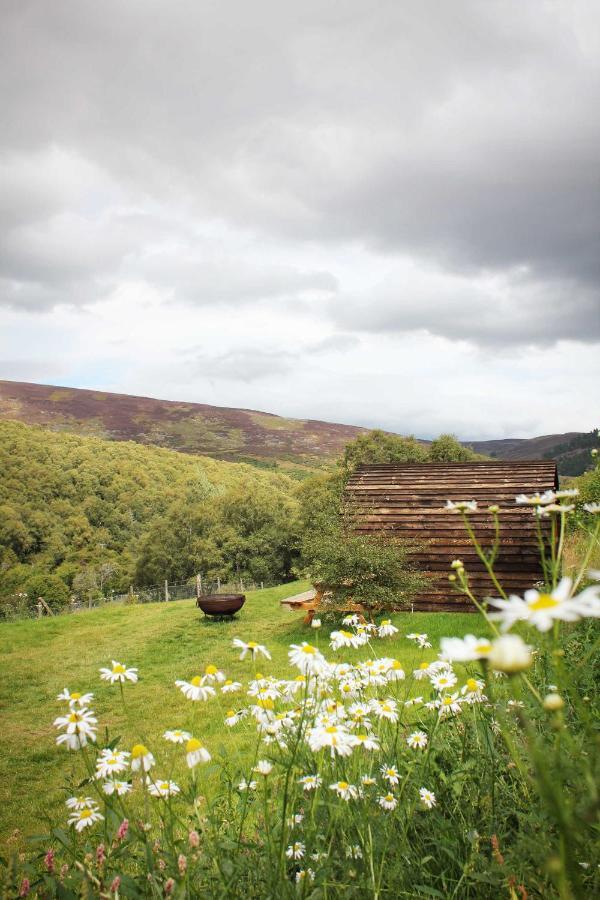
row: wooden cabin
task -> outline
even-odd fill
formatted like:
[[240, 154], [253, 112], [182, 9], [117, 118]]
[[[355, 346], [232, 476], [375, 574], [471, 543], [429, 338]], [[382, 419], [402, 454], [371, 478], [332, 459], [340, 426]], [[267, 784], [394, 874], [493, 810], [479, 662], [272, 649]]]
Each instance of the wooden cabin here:
[[[536, 519], [530, 506], [517, 505], [514, 498], [519, 494], [541, 493], [558, 488], [556, 462], [543, 460], [509, 462], [488, 460], [479, 462], [459, 463], [364, 465], [358, 468], [348, 481], [345, 496], [351, 514], [355, 516], [356, 530], [362, 533], [384, 532], [402, 539], [417, 540], [421, 546], [412, 554], [417, 567], [429, 575], [428, 587], [415, 598], [414, 608], [418, 610], [473, 610], [473, 604], [451, 586], [448, 580], [453, 559], [461, 559], [468, 571], [473, 592], [479, 598], [497, 594], [467, 535], [461, 516], [444, 508], [447, 500], [477, 500], [478, 509], [469, 519], [480, 542], [487, 547], [492, 545], [494, 534], [493, 518], [486, 508], [494, 503], [500, 506], [500, 551], [494, 568], [505, 591], [521, 594], [542, 578]], [[550, 524], [546, 519], [539, 520], [546, 535]]]

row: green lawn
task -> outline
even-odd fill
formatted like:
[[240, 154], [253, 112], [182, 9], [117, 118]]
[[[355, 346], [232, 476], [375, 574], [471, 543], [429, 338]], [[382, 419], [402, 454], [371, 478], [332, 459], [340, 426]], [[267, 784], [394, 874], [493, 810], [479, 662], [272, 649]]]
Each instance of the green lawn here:
[[[303, 615], [280, 608], [279, 599], [307, 589], [305, 582], [248, 593], [246, 605], [234, 621], [205, 620], [191, 601], [135, 606], [118, 606], [38, 621], [22, 621], [0, 625], [1, 679], [0, 781], [1, 837], [3, 841], [17, 829], [25, 835], [44, 831], [48, 814], [54, 821], [64, 820], [65, 775], [80, 779], [80, 756], [56, 747], [53, 721], [63, 708], [55, 696], [64, 688], [95, 692], [93, 706], [100, 720], [99, 746], [105, 724], [113, 736], [122, 734], [124, 748], [142, 737], [158, 755], [166, 745], [159, 737], [166, 728], [192, 726], [191, 715], [195, 711], [194, 731], [214, 753], [226, 741], [228, 747], [241, 739], [232, 734], [224, 734], [223, 709], [243, 705], [244, 695], [202, 704], [190, 704], [173, 684], [177, 678], [188, 679], [203, 671], [205, 664], [216, 663], [230, 677], [245, 681], [252, 673], [252, 663], [240, 661], [230, 642], [235, 636], [264, 643], [272, 653], [272, 662], [261, 661], [259, 668], [266, 674], [284, 675], [287, 670], [287, 645], [303, 640], [316, 641], [316, 632], [303, 625]], [[401, 635], [414, 631], [429, 633], [436, 651], [440, 636], [483, 632], [480, 618], [467, 614], [400, 613], [392, 616], [401, 634], [380, 644], [380, 655], [397, 656], [408, 670], [417, 663], [417, 649]], [[128, 721], [120, 705], [118, 689], [99, 681], [98, 669], [113, 658], [139, 668], [140, 683], [127, 687]], [[328, 627], [317, 634], [321, 648], [327, 651]], [[365, 658], [364, 652], [354, 651], [355, 658]]]

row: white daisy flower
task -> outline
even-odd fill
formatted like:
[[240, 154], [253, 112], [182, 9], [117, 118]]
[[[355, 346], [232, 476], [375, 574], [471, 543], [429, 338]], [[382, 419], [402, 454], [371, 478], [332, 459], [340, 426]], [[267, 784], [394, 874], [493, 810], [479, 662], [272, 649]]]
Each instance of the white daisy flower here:
[[241, 792], [250, 791], [254, 791], [257, 786], [257, 782], [254, 780], [247, 781], [244, 779], [239, 782], [237, 789]]
[[376, 699], [372, 699], [370, 702], [370, 707], [373, 712], [379, 719], [383, 719], [395, 723], [398, 721], [397, 703], [394, 699], [390, 698], [383, 701]]
[[404, 680], [405, 678], [405, 673], [399, 660], [393, 659], [386, 673], [386, 677], [388, 681], [393, 682], [391, 681]]
[[332, 759], [335, 755], [346, 756], [350, 756], [354, 745], [354, 737], [343, 727], [339, 725], [330, 725], [326, 726], [318, 726], [308, 731], [307, 740], [311, 750], [315, 753], [322, 749], [329, 748]]
[[211, 682], [216, 682], [220, 683], [225, 682], [226, 679], [224, 673], [217, 668], [214, 664], [210, 664], [205, 667], [205, 672], [204, 677], [206, 681]]
[[67, 799], [65, 802], [66, 807], [71, 810], [75, 810], [79, 811], [88, 808], [97, 808], [97, 803], [92, 797], [74, 796]]
[[408, 746], [412, 749], [418, 749], [422, 750], [426, 748], [428, 741], [428, 737], [425, 732], [418, 730], [411, 733], [406, 739]]
[[125, 771], [128, 765], [129, 753], [124, 751], [117, 751], [109, 749], [103, 749], [96, 761], [96, 774], [98, 778], [108, 779], [113, 775]]
[[177, 744], [182, 744], [189, 740], [191, 736], [189, 732], [178, 729], [168, 730], [163, 733], [163, 738], [168, 741]]
[[460, 692], [467, 703], [479, 703], [483, 702], [488, 698], [483, 694], [484, 682], [479, 679], [469, 678], [462, 687]]
[[573, 622], [587, 616], [600, 617], [600, 588], [594, 586], [586, 588], [577, 596], [571, 596], [573, 581], [568, 577], [564, 577], [550, 593], [538, 591], [534, 589], [526, 591], [523, 598], [512, 595], [508, 599], [494, 598], [489, 601], [492, 606], [496, 607], [499, 611], [490, 614], [490, 618], [501, 621], [501, 630], [506, 631], [517, 621], [526, 621], [534, 625], [540, 632], [548, 631], [556, 620]]
[[445, 661], [452, 662], [463, 662], [472, 661], [488, 657], [491, 650], [491, 642], [485, 638], [479, 638], [467, 633], [463, 638], [442, 638], [440, 642], [441, 652], [441, 656]]
[[193, 768], [200, 763], [208, 763], [211, 759], [211, 755], [197, 738], [191, 737], [187, 740], [186, 747], [186, 759], [187, 765], [190, 769]]
[[532, 495], [520, 494], [515, 497], [515, 502], [519, 505], [541, 506], [547, 504], [554, 503], [556, 499], [556, 495], [554, 491], [548, 490], [541, 495], [539, 492]]
[[455, 501], [447, 500], [446, 502], [445, 509], [457, 513], [467, 513], [476, 512], [478, 507], [476, 500], [463, 500]]
[[313, 629], [317, 629], [321, 628], [322, 624], [322, 620], [319, 618], [313, 618], [311, 621], [311, 626]]
[[592, 502], [583, 504], [583, 509], [587, 512], [591, 514], [600, 514], [600, 502]]
[[112, 779], [103, 783], [102, 788], [103, 792], [109, 796], [115, 793], [119, 796], [123, 796], [131, 790], [132, 786], [129, 782]]
[[380, 745], [378, 739], [375, 735], [362, 733], [354, 736], [354, 742], [355, 746], [360, 747], [367, 751], [380, 751]]
[[155, 762], [154, 756], [144, 744], [137, 744], [133, 746], [131, 753], [131, 767], [132, 771], [138, 771], [147, 772], [154, 766]]
[[342, 620], [342, 624], [347, 626], [354, 627], [358, 626], [360, 623], [360, 617], [356, 614], [350, 614], [345, 616]]
[[71, 692], [66, 686], [61, 693], [57, 696], [57, 700], [62, 700], [67, 701], [71, 706], [87, 707], [95, 695], [89, 692], [87, 693], [82, 693], [75, 691]]
[[428, 809], [432, 809], [436, 804], [436, 798], [434, 793], [423, 787], [419, 789], [420, 800], [423, 806]]
[[302, 786], [304, 791], [309, 792], [316, 789], [321, 786], [322, 782], [321, 777], [317, 774], [312, 775], [307, 775], [303, 776], [298, 779], [298, 783]]
[[[57, 717], [54, 722], [55, 727], [65, 730], [66, 734], [77, 736], [83, 747], [88, 739], [95, 742], [97, 730], [97, 720], [92, 711], [84, 708], [77, 709], [70, 707], [69, 711], [66, 715]], [[64, 742], [57, 739], [57, 743]]]
[[221, 693], [235, 693], [240, 691], [243, 687], [241, 683], [230, 679], [228, 679], [221, 685]]
[[233, 647], [241, 650], [240, 658], [242, 661], [249, 652], [253, 659], [256, 656], [261, 655], [268, 659], [271, 659], [271, 655], [265, 646], [253, 641], [245, 642], [238, 638], [234, 638], [232, 642]]
[[295, 880], [297, 884], [300, 884], [307, 880], [314, 881], [315, 877], [315, 873], [312, 868], [308, 867], [309, 868], [298, 870], [295, 875]]
[[287, 859], [300, 860], [304, 857], [305, 853], [305, 847], [304, 843], [298, 841], [288, 846], [285, 852]]
[[120, 682], [121, 683], [128, 681], [135, 683], [138, 681], [138, 668], [127, 668], [126, 665], [112, 659], [112, 668], [100, 668], [101, 679], [107, 681], [112, 684]]
[[273, 765], [267, 760], [259, 760], [253, 770], [255, 772], [266, 777], [271, 773], [273, 769]]
[[159, 781], [154, 781], [148, 784], [148, 791], [152, 796], [165, 799], [180, 793], [180, 788], [174, 781], [168, 780], [157, 780]]
[[81, 749], [86, 746], [88, 742], [85, 735], [64, 733], [56, 737], [56, 744], [59, 746], [63, 744], [70, 750], [76, 751]]
[[330, 645], [333, 650], [337, 650], [345, 647], [356, 648], [360, 646], [360, 641], [357, 635], [351, 632], [343, 630], [330, 632]]
[[330, 785], [330, 790], [333, 790], [342, 800], [347, 801], [357, 799], [359, 794], [356, 786], [347, 782], [342, 780]]
[[328, 665], [325, 659], [318, 649], [305, 641], [300, 645], [292, 644], [288, 656], [291, 664], [300, 670], [303, 675], [320, 675], [325, 673], [328, 669]]
[[243, 717], [244, 711], [240, 710], [240, 711], [229, 710], [226, 714], [224, 722], [227, 727], [234, 727]]
[[488, 658], [492, 668], [501, 672], [510, 674], [522, 671], [530, 667], [532, 663], [531, 648], [517, 635], [505, 634], [495, 640], [490, 654]]
[[358, 860], [363, 858], [363, 853], [361, 847], [357, 844], [355, 845], [351, 845], [346, 848], [346, 858]]
[[430, 682], [435, 689], [439, 692], [452, 688], [457, 682], [457, 677], [452, 671], [446, 671], [430, 677]]
[[68, 824], [74, 826], [76, 831], [80, 832], [96, 823], [104, 819], [103, 815], [96, 809], [87, 807], [74, 812], [68, 819]]
[[377, 803], [378, 801], [379, 806], [386, 810], [390, 811], [395, 809], [398, 804], [397, 798], [391, 793], [388, 793], [379, 797]]
[[377, 783], [375, 778], [369, 775], [362, 775], [360, 780], [362, 785], [366, 787], [372, 786]]
[[389, 637], [393, 636], [394, 634], [398, 633], [399, 629], [395, 627], [392, 623], [390, 619], [386, 619], [381, 622], [377, 630], [377, 633], [380, 638]]
[[193, 701], [206, 701], [211, 697], [216, 696], [215, 688], [204, 683], [204, 679], [200, 676], [194, 676], [190, 682], [183, 680], [177, 680], [175, 683], [180, 689], [186, 698]]
[[383, 765], [380, 770], [384, 779], [394, 786], [398, 785], [400, 780], [400, 776], [396, 766], [392, 765], [391, 766]]

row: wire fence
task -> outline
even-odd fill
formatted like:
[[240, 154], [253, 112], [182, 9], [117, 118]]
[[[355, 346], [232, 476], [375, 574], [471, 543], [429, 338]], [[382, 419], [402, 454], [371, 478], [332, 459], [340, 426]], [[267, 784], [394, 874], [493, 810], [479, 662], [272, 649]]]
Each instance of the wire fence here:
[[0, 605], [0, 622], [18, 619], [37, 618], [75, 613], [98, 608], [113, 604], [125, 604], [130, 605], [152, 603], [160, 603], [191, 599], [212, 594], [244, 593], [264, 589], [264, 583], [240, 579], [233, 581], [222, 581], [218, 578], [210, 580], [198, 575], [195, 580], [182, 583], [171, 583], [166, 580], [160, 584], [145, 586], [131, 586], [127, 593], [111, 593], [105, 596], [98, 596], [88, 598], [74, 597], [64, 606], [54, 608], [41, 597], [32, 602], [25, 594], [18, 594], [3, 601]]

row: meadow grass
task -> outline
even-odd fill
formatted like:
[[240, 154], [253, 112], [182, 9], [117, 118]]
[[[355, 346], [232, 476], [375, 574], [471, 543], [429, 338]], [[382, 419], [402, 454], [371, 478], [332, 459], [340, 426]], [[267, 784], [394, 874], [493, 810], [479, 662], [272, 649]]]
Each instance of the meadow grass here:
[[[113, 736], [122, 734], [124, 747], [142, 738], [151, 747], [156, 747], [164, 728], [192, 728], [213, 752], [222, 749], [245, 752], [244, 739], [236, 734], [224, 734], [223, 719], [226, 708], [243, 706], [244, 695], [200, 704], [190, 704], [173, 684], [177, 678], [190, 679], [211, 662], [223, 669], [228, 677], [245, 681], [252, 675], [252, 664], [239, 658], [231, 643], [233, 637], [258, 641], [270, 648], [272, 661], [261, 660], [257, 667], [266, 674], [281, 676], [289, 672], [287, 654], [290, 643], [318, 640], [325, 651], [330, 628], [324, 627], [318, 635], [303, 623], [303, 615], [281, 608], [280, 599], [309, 588], [305, 581], [247, 593], [247, 602], [240, 614], [232, 620], [205, 619], [192, 601], [128, 606], [108, 606], [101, 609], [36, 621], [26, 620], [0, 625], [0, 650], [2, 658], [0, 756], [0, 802], [2, 811], [0, 837], [3, 842], [17, 830], [16, 842], [29, 835], [47, 831], [48, 820], [56, 822], [64, 819], [65, 777], [78, 781], [81, 775], [79, 754], [70, 754], [55, 745], [56, 732], [51, 723], [62, 710], [55, 696], [64, 688], [94, 692], [93, 706], [100, 722], [98, 745], [102, 746], [105, 725]], [[391, 616], [401, 632], [387, 641], [381, 653], [399, 658], [406, 669], [436, 655], [440, 637], [482, 631], [482, 620], [465, 613], [398, 613]], [[128, 717], [117, 700], [118, 689], [100, 681], [98, 670], [114, 659], [139, 668], [140, 683], [127, 692]], [[402, 636], [411, 631], [428, 632], [434, 648], [422, 652]], [[345, 655], [351, 661], [362, 656], [358, 650]]]

